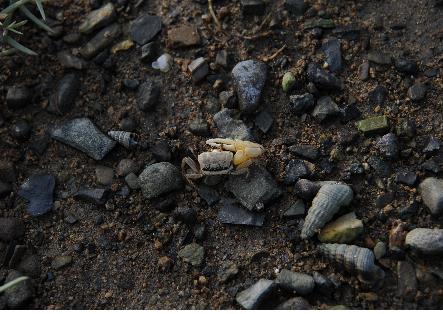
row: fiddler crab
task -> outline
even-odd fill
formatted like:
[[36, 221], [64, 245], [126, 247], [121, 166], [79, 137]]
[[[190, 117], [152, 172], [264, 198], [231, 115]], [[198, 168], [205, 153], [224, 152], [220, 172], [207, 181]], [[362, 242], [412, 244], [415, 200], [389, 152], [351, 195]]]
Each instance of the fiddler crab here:
[[[183, 175], [190, 184], [194, 185], [191, 180], [196, 180], [205, 176], [209, 176], [229, 174], [238, 175], [247, 172], [247, 168], [253, 163], [253, 161], [264, 153], [264, 146], [248, 141], [217, 138], [207, 140], [206, 144], [214, 148], [212, 151], [200, 153], [197, 158], [198, 164], [188, 156], [182, 159], [182, 171]], [[190, 172], [186, 171], [188, 167], [191, 171]]]

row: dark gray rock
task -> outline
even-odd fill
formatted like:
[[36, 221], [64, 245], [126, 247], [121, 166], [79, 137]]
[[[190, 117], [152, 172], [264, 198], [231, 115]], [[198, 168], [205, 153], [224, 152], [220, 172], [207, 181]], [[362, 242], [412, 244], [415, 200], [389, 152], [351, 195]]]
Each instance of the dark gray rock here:
[[417, 180], [417, 176], [415, 172], [409, 171], [398, 171], [396, 175], [396, 182], [404, 184], [410, 186], [414, 186]]
[[137, 89], [140, 84], [139, 80], [135, 79], [124, 79], [123, 81], [123, 85], [127, 88], [133, 90]]
[[32, 99], [32, 94], [30, 89], [24, 86], [13, 86], [8, 88], [6, 96], [6, 103], [10, 109], [14, 109], [13, 110], [22, 108], [30, 104], [30, 103]]
[[236, 107], [237, 103], [237, 98], [233, 91], [222, 91], [219, 95], [219, 101], [223, 108], [233, 109]]
[[322, 48], [321, 48], [326, 57], [326, 62], [328, 63], [329, 67], [328, 67], [330, 71], [334, 72], [339, 71], [342, 69], [342, 57], [340, 43], [338, 39], [336, 38], [331, 38], [329, 39], [323, 43]]
[[161, 30], [162, 26], [162, 21], [160, 17], [146, 14], [143, 14], [131, 23], [130, 27], [129, 34], [132, 40], [133, 40], [140, 45], [146, 44], [152, 40]]
[[443, 229], [435, 229], [417, 228], [407, 233], [405, 241], [405, 245], [423, 254], [428, 255], [439, 255], [443, 254]]
[[263, 15], [265, 12], [266, 7], [266, 3], [262, 0], [241, 0], [242, 12], [243, 15]]
[[409, 262], [405, 261], [398, 261], [397, 266], [397, 285], [398, 287], [397, 292], [397, 296], [404, 300], [413, 301], [415, 298], [417, 290], [417, 283], [416, 272], [413, 266]]
[[110, 190], [101, 188], [82, 188], [74, 194], [74, 198], [78, 200], [80, 200], [92, 203], [98, 205], [102, 205], [106, 203], [106, 202], [109, 198], [111, 193]]
[[414, 75], [418, 73], [418, 67], [416, 62], [412, 60], [409, 60], [405, 58], [400, 57], [395, 59], [394, 62], [396, 69], [401, 72], [407, 74]]
[[309, 63], [307, 70], [307, 74], [309, 81], [315, 84], [316, 87], [320, 89], [331, 90], [340, 90], [344, 88], [343, 82], [334, 75], [322, 69], [315, 63]]
[[250, 287], [240, 292], [236, 296], [236, 301], [245, 309], [250, 310], [257, 309], [260, 305], [262, 301], [274, 291], [278, 286], [271, 280], [264, 279], [260, 279], [260, 280]]
[[294, 297], [277, 306], [276, 310], [312, 310], [312, 306], [310, 305], [308, 301], [301, 297]]
[[313, 290], [315, 286], [314, 280], [312, 276], [306, 274], [293, 272], [284, 268], [277, 276], [276, 281], [281, 287], [285, 289], [294, 291], [298, 294], [302, 295], [306, 295], [310, 294]]
[[423, 163], [422, 162], [421, 168], [424, 170], [431, 172], [435, 174], [438, 174], [440, 171], [440, 166], [433, 160], [428, 160]]
[[95, 170], [96, 180], [97, 178], [97, 183], [104, 185], [110, 185], [112, 182], [113, 181], [114, 173], [113, 169], [108, 167], [102, 166], [97, 166]]
[[62, 78], [58, 84], [56, 91], [50, 98], [49, 106], [48, 107], [48, 111], [61, 115], [70, 112], [74, 104], [80, 89], [80, 84], [81, 84], [79, 76], [76, 74], [72, 73], [66, 75]]
[[136, 190], [140, 188], [138, 180], [138, 176], [137, 175], [133, 173], [129, 173], [129, 174], [125, 176], [125, 181], [131, 190]]
[[228, 64], [228, 54], [226, 50], [219, 50], [216, 56], [215, 64], [224, 68], [227, 68]]
[[358, 75], [360, 80], [365, 81], [369, 78], [369, 62], [364, 62], [359, 66], [358, 71]]
[[307, 8], [307, 6], [304, 0], [285, 0], [284, 3], [284, 8], [291, 14], [297, 16], [302, 16], [306, 10]]
[[270, 201], [280, 196], [282, 192], [281, 191], [274, 179], [268, 171], [262, 167], [254, 165], [249, 168], [249, 174], [242, 175], [230, 176], [225, 185], [227, 190], [234, 194], [241, 204], [250, 210], [257, 209], [261, 209]]
[[25, 228], [24, 229], [24, 224], [19, 220], [15, 218], [0, 218], [0, 240], [4, 242], [9, 242], [13, 240], [21, 238], [24, 234]]
[[299, 180], [301, 178], [306, 178], [310, 177], [311, 173], [311, 172], [307, 164], [302, 160], [297, 159], [295, 160], [290, 160], [285, 169], [285, 174], [284, 178], [285, 184], [289, 185], [293, 184]]
[[218, 220], [222, 223], [226, 224], [245, 225], [258, 226], [262, 226], [264, 222], [265, 216], [264, 214], [254, 213], [243, 209], [233, 204], [229, 203], [225, 203], [221, 208], [218, 213]]
[[284, 217], [291, 218], [304, 216], [306, 208], [304, 203], [302, 200], [298, 200], [288, 208], [283, 214]]
[[317, 102], [317, 104], [312, 113], [312, 116], [320, 122], [326, 121], [326, 120], [336, 116], [340, 113], [340, 109], [337, 104], [333, 101], [331, 97], [327, 96], [325, 96], [320, 98]]
[[119, 24], [113, 24], [103, 29], [92, 38], [85, 46], [81, 48], [80, 52], [83, 57], [87, 59], [93, 58], [106, 48], [112, 44], [115, 39], [119, 36], [121, 32]]
[[301, 179], [299, 180], [298, 180], [294, 187], [294, 193], [299, 197], [305, 200], [312, 200], [315, 196], [321, 187], [326, 184], [336, 184], [340, 182], [334, 181], [311, 181], [307, 179]]
[[315, 100], [313, 95], [309, 93], [306, 93], [302, 95], [291, 95], [290, 98], [289, 106], [292, 112], [293, 111], [295, 114], [300, 115], [310, 112], [314, 107], [315, 105]]
[[204, 199], [209, 206], [212, 206], [216, 204], [220, 199], [220, 197], [217, 191], [214, 189], [205, 185], [200, 185], [198, 188], [198, 193], [200, 197]]
[[372, 156], [368, 158], [368, 163], [375, 172], [376, 175], [383, 178], [389, 177], [391, 173], [391, 168], [390, 164], [386, 162], [379, 157], [375, 156]]
[[346, 105], [343, 109], [340, 109], [341, 113], [341, 117], [340, 118], [342, 123], [347, 123], [350, 121], [355, 120], [361, 117], [361, 112], [358, 108], [356, 104], [348, 104], [350, 105]]
[[417, 102], [418, 102], [424, 99], [426, 95], [427, 90], [427, 86], [425, 84], [421, 83], [417, 83], [413, 85], [408, 89], [408, 96], [412, 101]]
[[443, 180], [435, 178], [427, 178], [422, 182], [420, 183], [419, 187], [419, 191], [421, 195], [422, 199], [424, 203], [430, 210], [432, 214], [438, 216], [443, 213]]
[[37, 278], [40, 276], [41, 272], [41, 262], [38, 257], [39, 256], [33, 255], [29, 255], [22, 258], [16, 269], [22, 273], [33, 278]]
[[238, 96], [240, 110], [244, 113], [252, 113], [257, 109], [266, 80], [267, 76], [267, 65], [261, 61], [253, 60], [247, 60], [239, 63], [233, 68], [232, 73], [233, 82]]
[[271, 127], [273, 123], [273, 119], [274, 120], [272, 116], [268, 111], [264, 110], [257, 115], [255, 119], [255, 124], [263, 133], [267, 133]]
[[183, 183], [180, 171], [172, 164], [167, 162], [160, 162], [147, 166], [139, 176], [139, 184], [142, 190], [144, 197], [148, 199], [151, 199], [170, 192], [183, 188]]
[[319, 156], [319, 150], [315, 147], [311, 145], [307, 145], [301, 144], [303, 145], [294, 145], [289, 147], [290, 154], [291, 153], [292, 153], [305, 159], [312, 160], [317, 160]]
[[29, 201], [28, 205], [27, 210], [32, 216], [39, 216], [44, 214], [51, 210], [53, 206], [53, 195], [55, 184], [55, 180], [54, 176], [50, 175], [33, 175], [25, 180], [18, 191], [18, 195], [24, 198]]
[[208, 75], [209, 71], [209, 66], [205, 58], [201, 57], [199, 57], [191, 62], [188, 67], [188, 68], [191, 73], [193, 82], [195, 83], [199, 82], [205, 78]]
[[370, 51], [368, 54], [368, 60], [374, 63], [382, 65], [390, 65], [391, 63], [391, 56], [388, 54], [384, 53], [380, 51]]
[[414, 121], [407, 119], [402, 119], [397, 123], [396, 128], [396, 132], [397, 136], [401, 137], [412, 138], [415, 136], [416, 132], [416, 126]]
[[209, 136], [209, 132], [208, 123], [207, 121], [200, 117], [197, 117], [189, 122], [189, 131], [194, 134], [197, 135], [204, 137], [205, 137]]
[[222, 138], [230, 138], [244, 140], [252, 140], [253, 138], [251, 131], [244, 123], [242, 120], [233, 119], [233, 115], [236, 113], [230, 109], [224, 109], [219, 112], [215, 114], [213, 118], [216, 125], [219, 131], [218, 136]]
[[428, 143], [424, 149], [423, 150], [424, 153], [430, 154], [436, 152], [438, 152], [440, 149], [440, 141], [432, 136], [429, 139]]
[[173, 213], [174, 217], [178, 220], [184, 222], [185, 224], [192, 225], [196, 224], [197, 220], [197, 213], [195, 209], [194, 208], [186, 207], [180, 207], [176, 209], [175, 209]]
[[101, 160], [113, 149], [116, 143], [109, 138], [97, 129], [93, 122], [87, 118], [77, 118], [64, 123], [64, 124], [52, 129], [51, 133], [51, 137], [75, 148], [85, 153], [92, 158], [96, 160]]
[[399, 146], [397, 138], [394, 133], [388, 133], [380, 138], [377, 142], [377, 146], [381, 154], [388, 159], [394, 160], [398, 158], [399, 152]]
[[57, 56], [58, 60], [63, 67], [69, 69], [84, 70], [87, 66], [87, 62], [80, 58], [73, 55], [68, 51], [62, 51], [57, 54]]
[[124, 118], [120, 121], [119, 126], [122, 131], [133, 132], [137, 127], [137, 123], [134, 119], [130, 117], [125, 117], [127, 118]]
[[[32, 283], [30, 279], [27, 279], [12, 287], [6, 290], [4, 294], [6, 301], [7, 306], [11, 309], [18, 309], [23, 308], [31, 301], [34, 296], [34, 288]], [[11, 270], [8, 274], [6, 278], [5, 283], [9, 282], [13, 280], [22, 276], [20, 272], [13, 270]]]
[[315, 284], [315, 290], [326, 296], [331, 296], [333, 293], [334, 284], [332, 282], [329, 278], [317, 272], [313, 272], [313, 277]]
[[388, 95], [388, 91], [386, 87], [382, 85], [377, 85], [372, 91], [368, 93], [368, 98], [370, 103], [376, 105], [385, 105]]
[[11, 136], [19, 140], [27, 140], [30, 136], [31, 131], [31, 127], [27, 121], [22, 119], [20, 119], [13, 124], [11, 128]]
[[139, 108], [143, 111], [147, 111], [153, 108], [157, 103], [159, 99], [160, 93], [161, 92], [160, 87], [157, 83], [151, 80], [148, 80], [142, 84], [139, 88], [137, 98], [137, 103]]
[[130, 159], [122, 159], [117, 166], [116, 171], [117, 176], [122, 177], [123, 177], [131, 173], [138, 173], [140, 169], [139, 165], [134, 160]]
[[142, 46], [141, 49], [141, 55], [140, 59], [147, 62], [151, 62], [155, 60], [158, 54], [158, 45], [157, 41], [153, 41]]

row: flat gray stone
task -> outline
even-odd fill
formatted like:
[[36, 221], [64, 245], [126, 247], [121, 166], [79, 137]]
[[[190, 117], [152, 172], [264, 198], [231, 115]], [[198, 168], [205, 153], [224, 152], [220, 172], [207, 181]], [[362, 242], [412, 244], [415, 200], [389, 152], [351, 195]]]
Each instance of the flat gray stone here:
[[243, 121], [233, 118], [235, 111], [226, 108], [215, 114], [213, 118], [216, 125], [219, 131], [218, 136], [222, 138], [227, 138], [245, 140], [254, 140], [250, 129], [245, 125]]
[[105, 135], [99, 130], [97, 128], [89, 118], [78, 118], [67, 122], [62, 125], [55, 128], [51, 131], [51, 137], [63, 143], [71, 146], [85, 153], [92, 158], [96, 160], [101, 160], [113, 149], [116, 143]]
[[236, 206], [232, 204], [225, 204], [220, 210], [218, 214], [218, 220], [223, 223], [228, 224], [244, 225], [261, 226], [263, 225], [265, 216], [264, 214], [254, 213], [243, 209]]
[[443, 180], [435, 178], [426, 178], [419, 186], [419, 191], [421, 195], [423, 201], [433, 215], [441, 215], [443, 212]]
[[55, 177], [51, 175], [33, 175], [26, 179], [20, 187], [18, 195], [24, 198], [29, 201], [28, 205], [27, 210], [32, 216], [39, 216], [45, 214], [53, 208], [53, 195], [55, 184]]
[[315, 287], [315, 283], [313, 277], [309, 275], [301, 273], [293, 272], [284, 268], [277, 276], [276, 281], [282, 288], [289, 290], [294, 290], [298, 294], [303, 295], [307, 295], [311, 293]]
[[161, 30], [162, 26], [162, 22], [160, 17], [144, 14], [139, 17], [131, 23], [129, 32], [131, 39], [140, 45], [144, 45], [152, 40]]
[[232, 73], [233, 82], [238, 96], [240, 110], [245, 113], [251, 113], [257, 109], [266, 80], [267, 76], [267, 65], [261, 61], [253, 60], [247, 60], [239, 63], [233, 68]]
[[143, 194], [146, 199], [151, 199], [170, 192], [176, 190], [183, 188], [183, 183], [180, 171], [172, 164], [168, 162], [160, 162], [147, 166], [139, 176], [139, 184], [141, 188]]
[[275, 180], [267, 170], [260, 166], [256, 165], [252, 165], [249, 169], [249, 175], [231, 175], [225, 185], [226, 189], [232, 193], [243, 206], [250, 210], [257, 209], [263, 209], [268, 202], [280, 196], [282, 192], [278, 186]]
[[277, 286], [274, 281], [265, 279], [261, 279], [250, 287], [240, 292], [236, 296], [236, 300], [243, 308], [248, 310], [257, 309], [260, 305], [263, 300], [272, 293]]

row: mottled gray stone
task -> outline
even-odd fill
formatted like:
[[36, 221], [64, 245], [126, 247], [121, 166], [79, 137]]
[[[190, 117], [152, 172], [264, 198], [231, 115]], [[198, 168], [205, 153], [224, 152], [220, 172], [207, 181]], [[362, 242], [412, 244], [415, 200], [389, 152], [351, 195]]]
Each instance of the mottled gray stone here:
[[405, 245], [410, 247], [415, 250], [421, 253], [429, 255], [439, 255], [443, 254], [443, 229], [433, 229], [421, 228], [417, 228], [407, 233], [405, 241]]
[[443, 180], [435, 178], [426, 178], [419, 186], [419, 191], [423, 200], [424, 204], [428, 207], [433, 215], [441, 215], [443, 212]]
[[161, 30], [162, 26], [162, 22], [160, 17], [144, 14], [139, 17], [131, 23], [129, 32], [131, 39], [140, 45], [143, 45], [151, 41]]
[[277, 286], [274, 281], [265, 279], [261, 279], [250, 287], [240, 292], [236, 296], [236, 300], [243, 308], [248, 310], [257, 309], [260, 305], [262, 301], [274, 291]]
[[242, 120], [235, 119], [232, 117], [235, 112], [229, 109], [224, 109], [214, 115], [214, 121], [219, 131], [217, 136], [224, 138], [228, 138], [244, 140], [252, 140], [253, 138], [251, 131], [244, 123]]
[[87, 59], [91, 58], [95, 56], [100, 52], [112, 44], [112, 43], [120, 34], [120, 26], [117, 24], [113, 24], [103, 29], [92, 38], [85, 46], [81, 48], [80, 52], [83, 57]]
[[181, 189], [183, 187], [183, 183], [180, 171], [172, 164], [168, 162], [160, 162], [147, 166], [139, 176], [139, 184], [142, 190], [144, 197], [148, 199], [151, 199], [175, 190]]
[[276, 281], [282, 288], [295, 291], [298, 294], [303, 295], [307, 295], [311, 293], [315, 287], [315, 283], [313, 277], [309, 275], [301, 273], [293, 272], [284, 268], [277, 276]]

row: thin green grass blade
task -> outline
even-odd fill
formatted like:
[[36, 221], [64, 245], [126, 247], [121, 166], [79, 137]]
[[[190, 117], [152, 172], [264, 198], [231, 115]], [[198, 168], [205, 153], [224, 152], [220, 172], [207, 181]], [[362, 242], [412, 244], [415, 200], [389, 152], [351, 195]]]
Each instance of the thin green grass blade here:
[[42, 1], [40, 0], [35, 0], [35, 2], [42, 18], [45, 22], [46, 20], [46, 18], [42, 3]]
[[0, 14], [4, 14], [7, 15], [13, 12], [17, 9], [24, 5], [25, 4], [33, 0], [20, 0], [13, 3], [0, 12]]
[[30, 49], [22, 45], [9, 36], [5, 36], [7, 37], [4, 37], [5, 42], [14, 48], [24, 53], [35, 56], [38, 54], [36, 53]]
[[21, 276], [7, 283], [2, 286], [0, 286], [0, 293], [1, 293], [23, 281], [29, 279], [29, 277], [23, 276]]
[[49, 26], [44, 23], [33, 14], [25, 7], [23, 6], [24, 7], [20, 7], [20, 11], [21, 11], [33, 22], [39, 27], [50, 33], [54, 33], [54, 32]]

